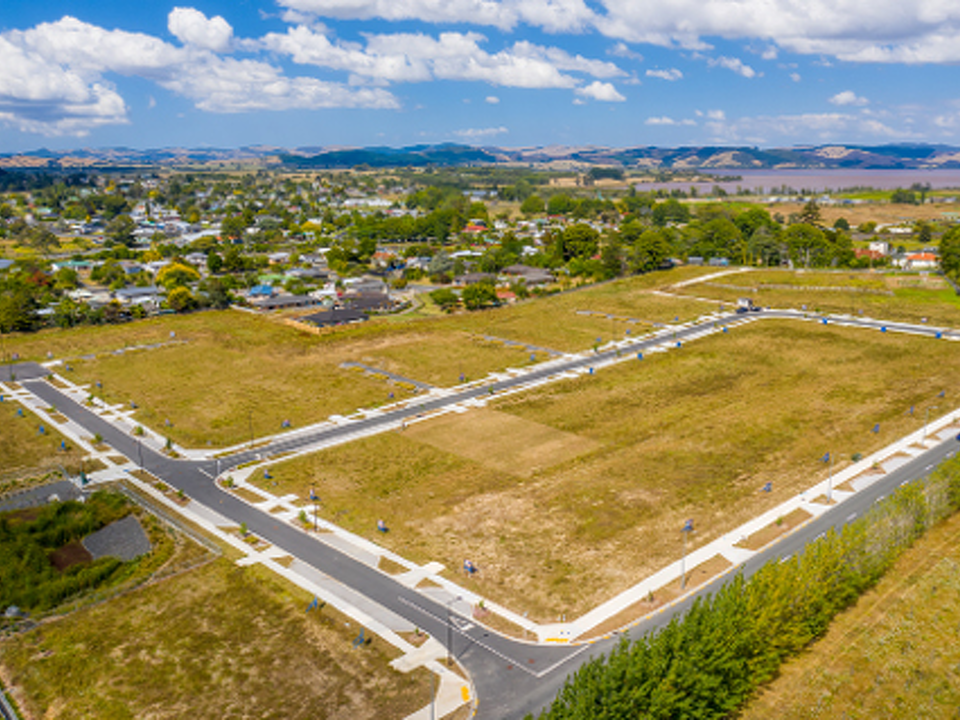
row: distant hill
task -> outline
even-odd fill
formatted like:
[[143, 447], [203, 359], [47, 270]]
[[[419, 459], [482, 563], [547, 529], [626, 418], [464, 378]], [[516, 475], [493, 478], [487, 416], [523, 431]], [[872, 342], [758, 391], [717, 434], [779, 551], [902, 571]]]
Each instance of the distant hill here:
[[310, 169], [411, 167], [502, 164], [558, 168], [597, 165], [612, 165], [628, 169], [675, 170], [812, 168], [817, 169], [891, 169], [960, 168], [960, 147], [916, 144], [865, 146], [839, 144], [785, 148], [769, 148], [722, 146], [697, 146], [670, 148], [648, 147], [617, 148], [594, 146], [565, 147], [557, 146], [510, 148], [492, 146], [478, 147], [455, 144], [440, 144], [403, 147], [326, 147], [285, 148], [261, 146], [230, 149], [202, 148], [198, 149], [172, 148], [141, 150], [126, 148], [80, 149], [68, 151], [39, 150], [25, 153], [0, 155], [0, 168], [66, 169], [108, 167], [211, 165], [220, 166], [231, 164]]

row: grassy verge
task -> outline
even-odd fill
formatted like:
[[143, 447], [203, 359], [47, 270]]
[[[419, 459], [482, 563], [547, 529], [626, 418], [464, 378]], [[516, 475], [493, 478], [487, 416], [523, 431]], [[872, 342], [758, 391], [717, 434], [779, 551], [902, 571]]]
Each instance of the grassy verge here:
[[263, 568], [238, 568], [223, 558], [190, 572], [75, 614], [0, 643], [0, 666], [20, 705], [36, 717], [169, 718], [195, 717], [400, 718], [428, 703], [430, 682], [421, 671], [402, 676], [385, 666], [394, 651], [377, 639], [359, 651], [350, 646], [359, 628], [327, 608], [306, 615], [303, 610], [311, 598], [304, 592], [288, 585]]
[[787, 719], [802, 718], [952, 717], [960, 703], [960, 648], [953, 640], [960, 618], [960, 581], [956, 570], [960, 561], [960, 516], [955, 516], [933, 530], [902, 556], [875, 588], [863, 596], [854, 607], [837, 617], [824, 637], [780, 669], [780, 675], [744, 708], [740, 716], [746, 720], [775, 717]]
[[[441, 561], [454, 578], [466, 557], [481, 568], [470, 582], [483, 594], [543, 622], [580, 613], [676, 559], [684, 546], [680, 530], [686, 518], [695, 518], [697, 531], [690, 548], [706, 543], [797, 494], [828, 473], [819, 459], [829, 450], [835, 457], [834, 473], [842, 469], [854, 453], [867, 454], [922, 426], [924, 408], [937, 404], [945, 412], [957, 398], [936, 396], [960, 373], [960, 354], [951, 342], [783, 321], [768, 321], [690, 343], [679, 351], [658, 355], [498, 401], [496, 410], [440, 418], [273, 466], [268, 491], [307, 497], [312, 486], [323, 499], [321, 515], [418, 562]], [[376, 532], [376, 520], [384, 519], [392, 531], [384, 536]], [[766, 482], [773, 482], [772, 493], [760, 491]]]

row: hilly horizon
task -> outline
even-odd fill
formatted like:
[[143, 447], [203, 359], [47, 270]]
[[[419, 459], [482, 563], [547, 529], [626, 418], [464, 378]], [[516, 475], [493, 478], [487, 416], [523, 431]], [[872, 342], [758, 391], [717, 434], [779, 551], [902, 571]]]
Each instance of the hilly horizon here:
[[515, 165], [540, 166], [546, 169], [571, 169], [576, 167], [611, 166], [634, 171], [687, 171], [721, 169], [872, 169], [960, 169], [960, 147], [937, 144], [846, 145], [837, 143], [816, 146], [772, 147], [707, 145], [669, 147], [647, 146], [625, 147], [551, 145], [515, 148], [503, 146], [443, 143], [402, 146], [311, 146], [292, 148], [264, 145], [229, 148], [195, 148], [173, 147], [141, 150], [127, 147], [85, 148], [57, 151], [41, 148], [29, 152], [0, 154], [0, 168], [62, 171], [130, 166], [168, 166], [208, 164], [252, 163], [279, 169], [344, 169], [360, 167], [374, 169], [405, 167], [481, 165]]

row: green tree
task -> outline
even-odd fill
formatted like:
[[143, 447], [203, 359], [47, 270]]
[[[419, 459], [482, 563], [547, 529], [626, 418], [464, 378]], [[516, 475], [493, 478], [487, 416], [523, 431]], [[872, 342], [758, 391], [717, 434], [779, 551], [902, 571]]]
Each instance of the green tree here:
[[157, 283], [169, 290], [180, 286], [184, 286], [197, 281], [200, 279], [199, 272], [192, 267], [183, 263], [175, 263], [162, 267], [157, 274]]
[[597, 253], [599, 245], [599, 232], [586, 223], [578, 223], [567, 228], [560, 234], [559, 243], [560, 254], [564, 261], [568, 261], [573, 258], [586, 259], [591, 257]]
[[482, 282], [470, 285], [463, 289], [462, 295], [464, 306], [469, 310], [477, 310], [497, 303], [496, 291], [492, 283]]
[[960, 279], [960, 225], [952, 228], [943, 234], [940, 240], [939, 246], [940, 262], [942, 270], [956, 280]]
[[197, 300], [187, 287], [180, 286], [174, 288], [168, 293], [166, 302], [171, 309], [177, 312], [186, 312], [197, 307]]
[[822, 265], [824, 257], [828, 250], [827, 242], [822, 231], [812, 225], [801, 223], [789, 226], [784, 233], [784, 238], [790, 253], [791, 258], [795, 264], [801, 264], [805, 268]]
[[125, 214], [122, 214], [117, 216], [107, 224], [105, 231], [105, 235], [115, 243], [129, 246], [133, 244], [134, 238], [133, 233], [137, 226], [130, 216]]
[[527, 216], [544, 213], [545, 205], [543, 200], [539, 195], [534, 194], [527, 197], [520, 206], [521, 213]]
[[448, 288], [439, 288], [429, 293], [431, 300], [443, 310], [448, 312], [455, 308], [459, 302], [459, 298], [455, 292]]
[[206, 264], [209, 271], [214, 274], [218, 273], [224, 268], [224, 260], [222, 256], [215, 252], [210, 251], [206, 259]]
[[627, 260], [630, 271], [634, 273], [645, 273], [658, 269], [670, 256], [672, 252], [672, 244], [664, 231], [657, 229], [650, 229], [643, 233], [627, 251]]
[[230, 216], [222, 220], [221, 225], [221, 237], [235, 240], [241, 238], [244, 234], [248, 225], [242, 216]]
[[806, 203], [798, 216], [798, 223], [814, 226], [821, 224], [821, 215], [819, 205], [812, 199]]

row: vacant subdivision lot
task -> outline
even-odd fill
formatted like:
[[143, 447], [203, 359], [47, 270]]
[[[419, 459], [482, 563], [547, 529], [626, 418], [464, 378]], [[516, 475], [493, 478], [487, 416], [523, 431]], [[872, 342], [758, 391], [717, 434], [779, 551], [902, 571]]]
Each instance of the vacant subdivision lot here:
[[303, 613], [311, 598], [261, 567], [239, 568], [224, 558], [197, 569], [43, 625], [29, 632], [0, 642], [0, 666], [5, 684], [15, 689], [15, 699], [35, 718], [211, 718], [215, 717], [286, 718], [401, 718], [430, 702], [430, 684], [425, 670], [403, 675], [387, 667], [392, 650], [377, 638], [359, 650], [350, 645], [360, 628], [327, 608]]
[[[413, 386], [340, 366], [351, 361], [431, 385], [452, 386], [462, 377], [471, 380], [547, 358], [546, 352], [505, 344], [488, 336], [565, 351], [586, 349], [599, 342], [650, 331], [654, 323], [693, 319], [711, 308], [700, 301], [652, 294], [651, 289], [704, 273], [703, 267], [652, 274], [491, 311], [445, 317], [380, 320], [316, 334], [301, 331], [270, 318], [236, 311], [210, 312], [154, 319], [127, 325], [45, 332], [8, 339], [7, 348], [24, 359], [62, 358], [66, 361], [60, 371], [73, 382], [89, 384], [92, 393], [113, 404], [137, 404], [135, 418], [186, 446], [201, 447], [230, 445], [280, 431], [284, 419], [296, 427], [413, 396]], [[600, 313], [621, 314], [612, 319]], [[584, 309], [597, 314], [577, 314]]]
[[919, 323], [925, 320], [932, 325], [960, 328], [960, 298], [941, 277], [933, 275], [890, 273], [866, 273], [807, 271], [794, 272], [766, 270], [729, 275], [684, 287], [676, 292], [732, 303], [741, 297], [749, 297], [758, 305], [779, 308], [805, 309], [811, 312], [837, 313]]
[[[921, 426], [926, 408], [938, 404], [943, 412], [955, 404], [960, 351], [955, 343], [791, 321], [762, 321], [693, 342], [675, 350], [495, 401], [488, 409], [434, 419], [274, 466], [271, 480], [253, 479], [279, 495], [292, 491], [305, 498], [313, 486], [322, 498], [321, 514], [420, 563], [439, 559], [453, 577], [467, 557], [481, 568], [473, 582], [479, 592], [543, 622], [577, 615], [678, 558], [681, 551], [683, 520], [694, 517], [697, 529], [690, 546], [704, 544], [801, 491], [828, 473], [820, 458], [831, 451], [838, 471], [857, 453], [866, 454]], [[392, 530], [384, 536], [376, 532], [376, 521], [383, 518]], [[765, 482], [773, 482], [773, 492], [760, 492]]]
[[925, 536], [890, 569], [875, 589], [861, 597], [855, 606], [834, 620], [825, 636], [810, 647], [806, 653], [781, 667], [779, 677], [759, 693], [740, 715], [747, 720], [816, 718], [872, 719], [884, 717], [937, 718], [954, 717], [960, 702], [960, 647], [956, 642], [956, 629], [960, 623], [960, 516], [955, 516]]
[[[56, 431], [57, 423], [42, 422], [30, 411], [20, 404], [8, 399], [0, 404], [0, 482], [32, 475], [39, 475], [56, 470], [61, 466], [73, 472], [79, 471], [83, 453], [71, 441], [67, 441], [67, 451], [61, 450], [61, 442], [66, 439]], [[44, 434], [38, 433], [41, 424], [44, 428]], [[17, 416], [17, 409], [22, 410], [23, 416]]]

